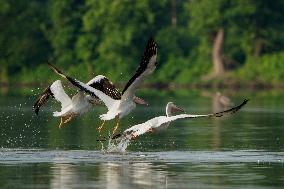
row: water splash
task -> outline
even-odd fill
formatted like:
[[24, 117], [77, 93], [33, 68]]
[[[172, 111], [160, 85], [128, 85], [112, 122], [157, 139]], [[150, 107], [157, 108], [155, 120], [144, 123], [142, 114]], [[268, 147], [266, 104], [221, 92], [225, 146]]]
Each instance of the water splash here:
[[122, 139], [116, 139], [114, 140], [110, 139], [108, 143], [107, 152], [125, 153], [128, 146], [129, 146], [130, 142], [130, 140], [125, 138], [120, 138]]
[[107, 140], [106, 144], [106, 148], [104, 145], [105, 145], [101, 140], [101, 151], [104, 153], [125, 153], [127, 148], [129, 145], [131, 141], [130, 139], [122, 137], [120, 138], [112, 139], [110, 136]]

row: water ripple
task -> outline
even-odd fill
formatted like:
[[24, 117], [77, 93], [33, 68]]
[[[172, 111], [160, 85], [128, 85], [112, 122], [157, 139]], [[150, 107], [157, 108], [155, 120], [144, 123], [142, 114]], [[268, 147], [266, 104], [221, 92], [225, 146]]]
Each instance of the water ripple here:
[[112, 162], [130, 161], [131, 162], [158, 162], [179, 163], [183, 162], [196, 163], [262, 163], [279, 163], [283, 164], [284, 160], [284, 152], [272, 152], [252, 150], [240, 151], [175, 151], [153, 152], [128, 152], [123, 154], [111, 153], [104, 153], [100, 151], [74, 150], [53, 150], [31, 149], [0, 149], [0, 164], [9, 164], [32, 163], [85, 163]]

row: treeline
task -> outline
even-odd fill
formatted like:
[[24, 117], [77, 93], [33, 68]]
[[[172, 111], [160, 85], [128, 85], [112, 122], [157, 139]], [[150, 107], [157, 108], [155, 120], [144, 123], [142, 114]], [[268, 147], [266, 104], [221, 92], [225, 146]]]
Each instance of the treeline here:
[[97, 74], [103, 74], [115, 81], [126, 81], [137, 67], [148, 37], [153, 36], [158, 44], [158, 60], [159, 66], [152, 82], [192, 83], [202, 81], [212, 82], [216, 80], [237, 81], [257, 81], [265, 83], [279, 83], [284, 81], [284, 0], [278, 0], [174, 0], [161, 0], [157, 1], [149, 0], [45, 0], [1, 0], [0, 7], [0, 54], [0, 76], [1, 82], [39, 82], [51, 80], [50, 71], [46, 66], [46, 62], [52, 63], [85, 81]]

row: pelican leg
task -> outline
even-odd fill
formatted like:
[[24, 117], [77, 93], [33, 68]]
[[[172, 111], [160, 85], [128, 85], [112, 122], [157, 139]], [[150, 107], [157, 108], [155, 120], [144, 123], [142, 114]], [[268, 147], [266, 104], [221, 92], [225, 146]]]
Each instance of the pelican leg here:
[[60, 128], [60, 130], [62, 126], [64, 121], [63, 118], [64, 117], [61, 117], [60, 121], [60, 125], [59, 123], [58, 128]]
[[71, 114], [68, 118], [67, 116], [63, 122], [65, 124], [69, 122], [75, 117], [77, 116], [75, 114]]
[[104, 126], [106, 121], [104, 120], [100, 127], [97, 128], [98, 132], [100, 133]]
[[73, 121], [73, 117], [74, 118], [78, 115], [76, 114], [69, 114], [71, 115], [64, 116], [60, 118], [60, 124], [57, 126], [61, 129], [62, 126], [65, 126], [63, 125], [71, 121], [72, 119]]
[[150, 130], [149, 128], [147, 132], [152, 133], [154, 133], [154, 131], [151, 127]]
[[113, 130], [112, 135], [113, 137], [120, 124], [120, 120], [118, 116], [117, 118], [117, 122], [116, 125]]
[[58, 127], [61, 128], [62, 128], [63, 124], [65, 124], [69, 122], [75, 117], [76, 117], [76, 114], [72, 114], [70, 115], [61, 117], [61, 119], [60, 123]]

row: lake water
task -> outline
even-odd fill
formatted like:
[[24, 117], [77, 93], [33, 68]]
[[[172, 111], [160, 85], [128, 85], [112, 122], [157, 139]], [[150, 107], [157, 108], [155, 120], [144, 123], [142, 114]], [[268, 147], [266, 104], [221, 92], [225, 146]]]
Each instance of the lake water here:
[[[230, 96], [235, 104], [241, 103], [244, 98], [250, 98], [249, 103], [238, 113], [225, 117], [213, 119], [180, 120], [172, 123], [168, 129], [164, 131], [144, 135], [131, 143], [124, 154], [103, 152], [101, 144], [96, 141], [99, 137], [96, 129], [101, 123], [97, 115], [106, 112], [104, 107], [95, 108], [92, 112], [76, 119], [64, 127], [58, 130], [59, 119], [52, 117], [52, 111], [61, 108], [55, 103], [51, 102], [40, 111], [39, 116], [35, 115], [31, 108], [37, 96], [33, 95], [22, 95], [26, 93], [39, 94], [39, 89], [23, 91], [14, 90], [0, 96], [0, 147], [0, 188], [143, 188], [275, 188], [283, 188], [284, 184], [284, 91], [224, 91], [225, 95]], [[120, 131], [125, 129], [132, 125], [144, 122], [153, 117], [165, 114], [165, 106], [168, 101], [172, 101], [185, 109], [189, 113], [208, 113], [219, 109], [214, 98], [215, 91], [196, 90], [181, 90], [179, 91], [153, 91], [146, 94], [137, 93], [150, 103], [149, 107], [139, 106], [127, 117], [122, 120]], [[112, 121], [107, 123], [102, 134], [106, 137], [116, 123]]]

